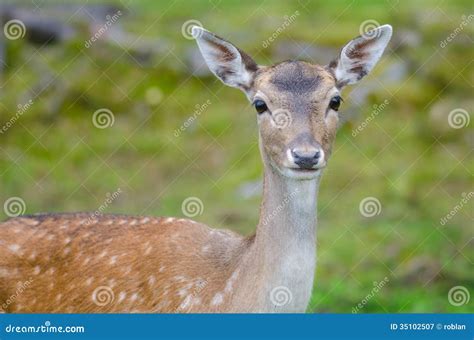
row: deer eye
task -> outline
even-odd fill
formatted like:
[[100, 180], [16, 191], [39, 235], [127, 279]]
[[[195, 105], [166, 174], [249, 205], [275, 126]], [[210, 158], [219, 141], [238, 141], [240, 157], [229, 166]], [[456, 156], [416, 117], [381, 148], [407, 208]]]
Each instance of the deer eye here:
[[256, 111], [260, 114], [261, 114], [269, 109], [268, 108], [266, 104], [263, 100], [258, 99], [256, 100], [255, 100], [254, 104]]
[[329, 105], [330, 108], [335, 111], [338, 111], [339, 108], [341, 103], [342, 99], [340, 96], [336, 96], [332, 98], [331, 99]]

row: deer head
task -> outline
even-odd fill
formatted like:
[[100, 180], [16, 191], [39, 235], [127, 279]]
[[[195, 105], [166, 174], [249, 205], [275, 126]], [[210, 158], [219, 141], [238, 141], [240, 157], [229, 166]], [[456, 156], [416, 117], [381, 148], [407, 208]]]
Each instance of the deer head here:
[[328, 65], [322, 66], [302, 61], [286, 61], [270, 66], [259, 66], [251, 57], [229, 42], [198, 26], [193, 27], [192, 33], [209, 68], [224, 84], [241, 89], [255, 107], [258, 121], [260, 147], [264, 163], [271, 166], [286, 177], [297, 179], [314, 179], [326, 165], [333, 143], [338, 125], [338, 111], [342, 100], [340, 91], [344, 86], [355, 83], [369, 73], [380, 58], [390, 39], [392, 32], [391, 25], [384, 25], [352, 40], [343, 47], [338, 57]]

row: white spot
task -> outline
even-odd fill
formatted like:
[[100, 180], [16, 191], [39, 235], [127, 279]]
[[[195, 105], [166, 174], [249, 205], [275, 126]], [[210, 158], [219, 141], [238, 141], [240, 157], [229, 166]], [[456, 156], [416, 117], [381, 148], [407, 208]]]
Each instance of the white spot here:
[[52, 241], [55, 237], [55, 235], [51, 234], [50, 234], [45, 238], [49, 241]]
[[89, 286], [91, 285], [94, 279], [93, 277], [89, 277], [86, 281], [86, 285]]
[[68, 225], [62, 225], [58, 228], [61, 229], [67, 229], [68, 227]]
[[70, 253], [71, 249], [70, 247], [66, 247], [63, 252], [64, 255], [66, 255]]
[[92, 259], [90, 257], [86, 258], [83, 262], [83, 265], [87, 265], [90, 261]]
[[66, 237], [68, 238], [64, 239], [64, 244], [67, 244], [71, 242], [71, 238], [70, 237]]
[[133, 293], [130, 299], [131, 302], [133, 302], [137, 300], [139, 296], [138, 293], [134, 293], [134, 295]]
[[122, 293], [121, 291], [118, 298], [118, 302], [122, 302], [126, 297], [127, 293], [126, 295], [126, 292], [122, 291]]
[[160, 273], [164, 271], [165, 267], [163, 264], [161, 267], [160, 265], [159, 271]]
[[164, 223], [169, 223], [173, 221], [175, 219], [170, 217], [168, 219], [167, 217], [164, 221]]
[[187, 289], [182, 289], [180, 290], [179, 290], [178, 294], [181, 298], [182, 297], [188, 294], [188, 293]]
[[112, 265], [115, 264], [117, 260], [117, 256], [115, 255], [110, 258], [110, 262], [108, 262]]
[[151, 286], [155, 284], [156, 280], [155, 276], [151, 275], [152, 276], [149, 276], [148, 280], [148, 284]]
[[137, 224], [137, 220], [131, 220], [133, 221], [129, 222], [129, 225], [133, 226]]
[[119, 221], [118, 224], [121, 225], [128, 223], [127, 222], [127, 220], [123, 219]]
[[41, 270], [40, 266], [35, 266], [34, 269], [33, 273], [34, 275], [38, 275], [41, 271]]
[[17, 244], [13, 244], [8, 247], [12, 252], [16, 253], [20, 250], [20, 246]]
[[108, 220], [104, 222], [104, 225], [112, 225], [113, 224], [113, 220]]
[[141, 220], [140, 221], [141, 224], [144, 224], [150, 221], [150, 218], [146, 217]]
[[104, 250], [99, 256], [99, 258], [102, 258], [106, 256], [107, 255], [107, 251]]
[[226, 284], [225, 291], [227, 293], [231, 292], [233, 287], [233, 283], [234, 283], [238, 275], [238, 271], [235, 271], [231, 276], [227, 282]]
[[206, 246], [203, 246], [201, 250], [203, 251], [201, 252], [207, 252], [209, 250], [209, 246], [208, 245], [204, 245]]
[[221, 293], [217, 293], [213, 298], [211, 302], [211, 305], [218, 305], [222, 304], [223, 300], [223, 295]]
[[180, 309], [184, 309], [188, 308], [191, 302], [192, 298], [191, 294], [190, 296], [189, 294], [180, 305], [179, 308]]
[[33, 252], [33, 254], [32, 252], [28, 258], [30, 260], [35, 260], [36, 258], [36, 252]]

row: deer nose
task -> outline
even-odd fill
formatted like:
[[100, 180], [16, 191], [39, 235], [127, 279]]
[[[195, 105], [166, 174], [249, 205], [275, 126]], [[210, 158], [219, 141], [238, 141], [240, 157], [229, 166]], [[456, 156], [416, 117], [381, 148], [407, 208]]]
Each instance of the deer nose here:
[[298, 149], [296, 148], [291, 150], [291, 153], [293, 157], [294, 161], [300, 168], [305, 169], [312, 169], [319, 161], [321, 157], [321, 153], [322, 153], [320, 149], [313, 148], [305, 149]]

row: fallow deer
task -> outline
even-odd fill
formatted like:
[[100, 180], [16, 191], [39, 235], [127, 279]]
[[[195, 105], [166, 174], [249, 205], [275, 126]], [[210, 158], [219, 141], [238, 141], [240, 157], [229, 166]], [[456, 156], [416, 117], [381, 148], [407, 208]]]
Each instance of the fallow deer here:
[[270, 66], [259, 66], [252, 58], [229, 42], [200, 27], [192, 27], [193, 35], [208, 67], [224, 84], [242, 90], [255, 108], [259, 132], [259, 145], [264, 167], [264, 184], [259, 223], [253, 236], [244, 237], [227, 230], [212, 229], [203, 224], [185, 218], [79, 214], [43, 214], [19, 216], [0, 223], [0, 306], [4, 312], [159, 312], [305, 312], [310, 299], [316, 263], [316, 215], [317, 195], [322, 173], [330, 155], [338, 124], [338, 110], [342, 100], [340, 92], [344, 86], [356, 83], [372, 69], [381, 56], [391, 37], [392, 26], [384, 25], [350, 41], [335, 60], [326, 66], [300, 61], [286, 61]]

